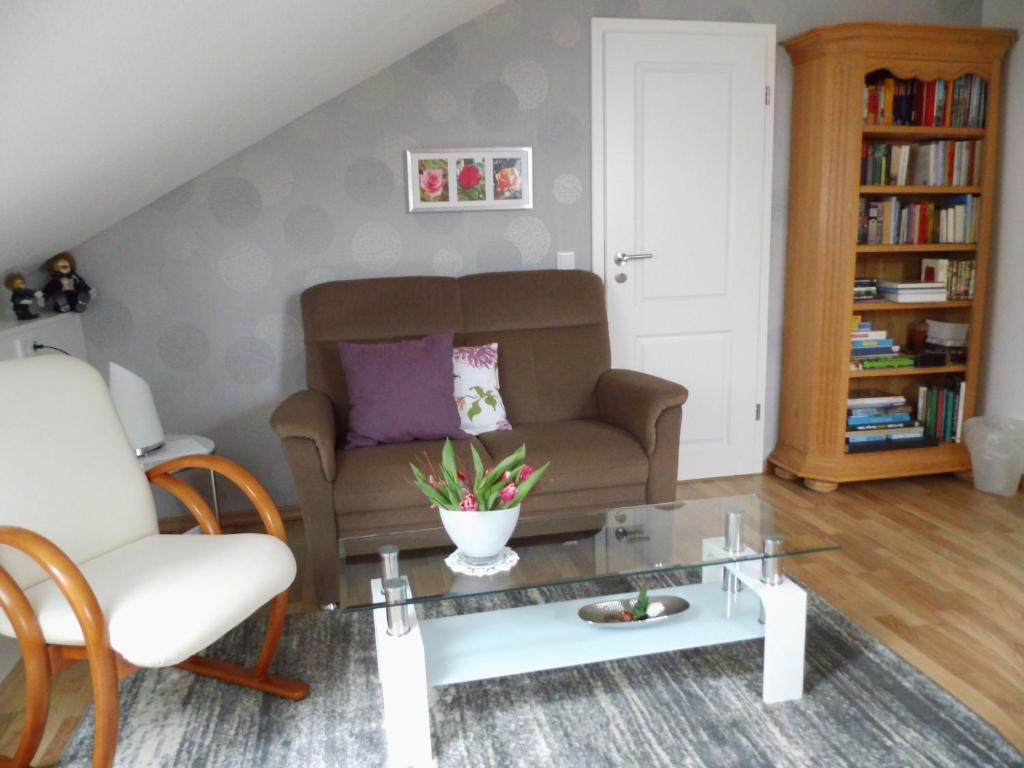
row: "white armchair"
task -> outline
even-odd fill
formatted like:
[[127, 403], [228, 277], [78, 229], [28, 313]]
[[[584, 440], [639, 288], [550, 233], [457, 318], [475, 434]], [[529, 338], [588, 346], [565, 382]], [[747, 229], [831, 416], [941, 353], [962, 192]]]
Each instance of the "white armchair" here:
[[[110, 766], [117, 743], [119, 679], [142, 667], [177, 666], [201, 674], [298, 701], [308, 694], [308, 684], [271, 675], [269, 669], [285, 620], [287, 593], [297, 570], [277, 508], [255, 478], [240, 466], [220, 457], [190, 455], [150, 469], [148, 480], [174, 494], [190, 509], [206, 535], [200, 536], [160, 535], [150, 486], [124, 434], [101, 376], [90, 365], [67, 356], [45, 356], [0, 363], [0, 403], [4, 404], [0, 452], [0, 634], [18, 639], [26, 668], [28, 703], [21, 739], [13, 757], [0, 757], [0, 766], [27, 766], [37, 751], [47, 716], [50, 679], [73, 661], [87, 659], [90, 665], [96, 714], [93, 768]], [[268, 533], [221, 536], [219, 524], [202, 497], [172, 473], [189, 466], [215, 470], [237, 485], [259, 513]], [[268, 631], [256, 665], [248, 669], [197, 654], [270, 601]]]

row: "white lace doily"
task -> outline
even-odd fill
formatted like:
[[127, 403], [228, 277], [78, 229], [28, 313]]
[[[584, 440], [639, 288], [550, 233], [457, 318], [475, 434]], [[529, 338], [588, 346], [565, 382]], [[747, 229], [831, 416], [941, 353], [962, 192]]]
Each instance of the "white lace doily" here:
[[445, 559], [445, 563], [453, 572], [473, 576], [486, 576], [508, 571], [519, 561], [519, 555], [507, 545], [494, 562], [481, 565], [471, 563], [464, 559], [459, 549], [454, 552]]

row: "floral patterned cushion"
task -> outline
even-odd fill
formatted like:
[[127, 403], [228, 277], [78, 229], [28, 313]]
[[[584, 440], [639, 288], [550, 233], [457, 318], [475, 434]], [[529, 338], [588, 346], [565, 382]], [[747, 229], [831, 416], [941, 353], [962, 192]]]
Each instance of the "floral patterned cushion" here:
[[492, 343], [488, 345], [455, 347], [453, 351], [454, 385], [454, 396], [461, 419], [461, 429], [468, 434], [477, 435], [486, 432], [511, 429], [500, 393], [498, 371], [498, 343]]

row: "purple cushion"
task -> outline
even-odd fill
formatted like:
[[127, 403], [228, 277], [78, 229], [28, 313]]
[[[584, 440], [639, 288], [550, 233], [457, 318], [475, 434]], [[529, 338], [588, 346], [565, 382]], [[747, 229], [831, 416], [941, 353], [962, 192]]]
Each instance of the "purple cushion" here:
[[346, 449], [389, 443], [407, 442], [418, 439], [466, 438], [460, 427], [461, 420], [453, 395], [453, 332], [446, 331], [415, 340], [372, 344], [338, 343], [339, 352], [347, 383], [350, 407]]

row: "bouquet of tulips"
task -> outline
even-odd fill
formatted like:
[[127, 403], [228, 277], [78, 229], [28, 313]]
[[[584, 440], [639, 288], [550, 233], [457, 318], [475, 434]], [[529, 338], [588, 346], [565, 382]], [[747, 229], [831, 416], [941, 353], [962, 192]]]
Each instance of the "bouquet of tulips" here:
[[467, 511], [505, 509], [520, 504], [533, 489], [546, 471], [549, 464], [536, 469], [525, 463], [527, 446], [523, 445], [492, 468], [485, 468], [479, 454], [471, 444], [470, 448], [473, 465], [473, 481], [458, 467], [452, 442], [446, 439], [443, 449], [440, 468], [436, 471], [427, 458], [427, 473], [412, 463], [413, 481], [434, 507], [447, 510], [461, 509]]

